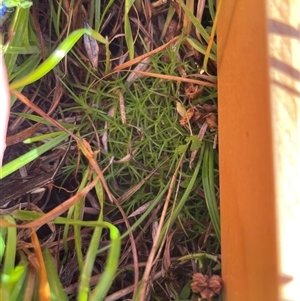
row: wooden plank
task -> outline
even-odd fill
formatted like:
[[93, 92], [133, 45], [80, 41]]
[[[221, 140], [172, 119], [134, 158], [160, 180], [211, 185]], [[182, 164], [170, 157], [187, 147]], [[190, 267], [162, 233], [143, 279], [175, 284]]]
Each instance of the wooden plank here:
[[270, 300], [275, 301], [279, 299], [278, 284], [275, 196], [272, 145], [271, 107], [270, 102], [268, 64], [267, 29], [265, 1], [257, 0], [237, 0], [235, 1], [225, 1], [220, 17], [218, 29], [218, 74], [219, 96], [219, 139], [220, 161], [221, 222], [222, 238], [222, 274], [225, 284], [224, 297], [225, 301], [263, 301]]

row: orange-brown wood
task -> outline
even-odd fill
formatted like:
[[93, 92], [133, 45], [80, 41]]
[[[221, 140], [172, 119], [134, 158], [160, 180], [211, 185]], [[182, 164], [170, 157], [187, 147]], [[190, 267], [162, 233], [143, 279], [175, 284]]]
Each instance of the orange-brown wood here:
[[272, 143], [271, 108], [270, 103], [268, 63], [268, 45], [265, 1], [259, 0], [237, 0], [235, 1], [226, 1], [222, 7], [218, 28], [218, 78], [219, 100], [219, 134], [220, 168], [221, 223], [222, 239], [222, 274], [225, 286], [224, 293], [224, 301], [279, 301], [276, 226], [275, 188]]

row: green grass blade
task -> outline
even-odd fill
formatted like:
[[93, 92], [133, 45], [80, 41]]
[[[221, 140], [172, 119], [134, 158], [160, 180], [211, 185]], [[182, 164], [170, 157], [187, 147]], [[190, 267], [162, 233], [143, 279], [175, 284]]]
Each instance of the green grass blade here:
[[203, 144], [202, 144], [197, 164], [195, 167], [193, 174], [185, 191], [173, 212], [171, 217], [170, 218], [170, 222], [166, 223], [163, 228], [162, 233], [164, 234], [166, 231], [168, 227], [172, 227], [172, 226], [185, 205], [194, 186], [197, 179], [202, 162], [204, 149]]
[[112, 6], [115, 1], [116, 0], [109, 0], [107, 4], [104, 6], [102, 14], [101, 12], [100, 14], [101, 10], [101, 2], [97, 0], [95, 0], [95, 29], [98, 33], [101, 29], [101, 27], [105, 19], [108, 15], [107, 12], [108, 12], [110, 7]]
[[[77, 259], [78, 266], [80, 274], [82, 274], [83, 266], [83, 259], [82, 248], [81, 241], [82, 243], [81, 236], [81, 226], [77, 225], [74, 225], [74, 235], [75, 247]], [[81, 220], [82, 218], [82, 211], [84, 204], [84, 198], [81, 198], [73, 207], [75, 208], [70, 208], [73, 213], [73, 218], [76, 220]], [[90, 170], [87, 168], [83, 175], [83, 176], [82, 180], [78, 189], [78, 192], [82, 191], [86, 186], [88, 183], [89, 178]]]
[[28, 138], [23, 141], [23, 143], [28, 144], [37, 142], [45, 140], [51, 138], [56, 137], [66, 132], [61, 131], [58, 131], [56, 132], [52, 132], [45, 134]]
[[203, 163], [202, 174], [203, 188], [206, 202], [209, 214], [218, 240], [220, 241], [220, 218], [216, 196], [215, 192], [214, 173], [214, 156], [213, 152], [214, 152], [213, 148], [212, 143], [205, 142], [205, 147]]
[[[213, 21], [213, 26], [211, 32], [211, 38], [213, 39], [214, 35], [215, 36], [217, 28], [217, 25], [223, 1], [224, 0], [220, 0], [219, 2], [218, 0], [218, 6], [215, 18], [213, 18], [214, 22]], [[203, 67], [204, 70], [209, 74], [207, 70], [208, 59], [208, 55], [206, 54], [204, 58]], [[213, 44], [208, 44], [207, 51], [208, 54], [210, 51], [210, 45], [212, 49], [213, 48], [214, 42], [211, 43]], [[213, 6], [209, 8], [212, 10], [213, 10]]]
[[14, 160], [8, 163], [1, 168], [0, 169], [0, 179], [2, 179], [14, 172], [25, 165], [31, 162], [47, 151], [57, 146], [59, 143], [67, 138], [68, 134], [64, 133], [62, 133], [62, 134], [56, 137], [42, 145], [31, 150], [25, 154]]
[[[23, 300], [24, 295], [21, 294], [22, 290], [26, 287], [26, 283], [25, 283], [28, 272], [28, 262], [23, 258], [20, 262], [15, 268], [12, 274], [12, 278], [15, 282], [13, 287], [10, 292], [6, 292], [10, 295], [8, 299], [6, 300], [12, 301]], [[2, 286], [6, 288], [8, 287], [6, 286]], [[2, 296], [1, 293], [0, 291], [0, 296]]]
[[[209, 42], [210, 35], [208, 33], [199, 21], [187, 7], [182, 0], [178, 0], [178, 2], [190, 19], [193, 24], [207, 43]], [[213, 42], [212, 45], [212, 50], [215, 55], [217, 52], [217, 47], [215, 42]]]
[[0, 228], [0, 264], [2, 261], [3, 257], [5, 254], [5, 248], [6, 244], [5, 240], [7, 233], [7, 228], [1, 227]]
[[34, 54], [20, 64], [13, 74], [10, 75], [10, 80], [14, 80], [15, 81], [20, 79], [27, 75], [30, 71], [31, 72], [36, 69], [40, 61], [40, 54]]
[[212, 20], [216, 19], [215, 18], [215, 8], [214, 6], [216, 5], [216, 1], [214, 0], [208, 0], [208, 6], [210, 15]]
[[129, 13], [130, 10], [134, 2], [134, 0], [126, 0], [125, 3], [124, 23], [124, 28], [126, 44], [129, 52], [129, 58], [132, 59], [134, 58], [134, 45], [131, 28], [130, 24]]
[[[101, 237], [102, 231], [102, 227], [96, 227], [93, 233], [86, 256], [88, 258], [85, 262], [81, 275], [79, 288], [78, 295], [78, 301], [87, 301], [90, 292], [90, 288], [89, 284], [94, 266], [94, 262], [96, 258], [99, 244]], [[100, 181], [96, 184], [95, 188], [101, 210], [98, 218], [98, 222], [103, 222], [103, 214], [104, 194], [103, 189]], [[97, 176], [94, 172], [94, 178]]]
[[[40, 61], [40, 51], [38, 43], [35, 34], [32, 30], [31, 25], [29, 21], [29, 9], [23, 9], [18, 7], [16, 8], [10, 23], [10, 33], [14, 33], [10, 37], [11, 39], [8, 46], [3, 47], [5, 54], [5, 59], [8, 75], [10, 81], [19, 77], [23, 77], [27, 74], [34, 70]], [[12, 96], [11, 101], [11, 105], [13, 105], [16, 99], [15, 96]], [[29, 54], [32, 53], [32, 55], [28, 57], [22, 56], [22, 54]], [[21, 91], [23, 87], [19, 87], [19, 91]]]
[[8, 54], [12, 54], [16, 55], [21, 54], [40, 54], [40, 48], [37, 46], [31, 46], [27, 47], [13, 46], [9, 45], [5, 53]]
[[[206, 46], [202, 44], [197, 40], [193, 38], [188, 37], [187, 40], [192, 47], [196, 49], [200, 54], [201, 52], [204, 56], [206, 53]], [[208, 55], [208, 59], [209, 58], [216, 62], [217, 60], [217, 56], [214, 54], [210, 52]]]
[[56, 271], [56, 268], [54, 264], [53, 259], [48, 249], [44, 249], [43, 252], [43, 256], [47, 272], [48, 280], [51, 292], [51, 300], [60, 301], [67, 301], [69, 300], [65, 292], [64, 291], [62, 284]]
[[[16, 8], [15, 13], [14, 11], [13, 17], [10, 24], [10, 32], [14, 33], [13, 37], [10, 43], [10, 47], [15, 47], [13, 46], [20, 47], [31, 47], [32, 45], [29, 40], [29, 9]], [[10, 75], [15, 67], [18, 54], [13, 55], [11, 54], [8, 56], [5, 55], [5, 59], [8, 75]], [[6, 50], [4, 52], [6, 53], [7, 48], [3, 48]]]
[[[36, 69], [40, 61], [40, 55], [38, 54], [34, 54], [32, 55], [17, 68], [19, 69], [10, 76], [10, 80], [15, 80], [15, 81], [25, 76], [29, 73]], [[11, 95], [11, 106], [15, 103], [16, 99], [17, 99], [15, 95]], [[23, 87], [18, 88], [19, 93], [20, 92], [22, 91]]]
[[14, 82], [10, 85], [10, 89], [15, 89], [23, 87], [36, 81], [44, 76], [54, 68], [67, 54], [73, 47], [78, 40], [85, 34], [92, 36], [95, 39], [104, 44], [106, 43], [106, 39], [96, 32], [90, 29], [79, 29], [70, 34], [44, 62], [35, 70], [23, 78]]
[[121, 245], [120, 240], [120, 235], [118, 229], [114, 226], [106, 222], [107, 227], [109, 228], [110, 232], [111, 247], [109, 252], [106, 265], [100, 281], [95, 288], [92, 293], [88, 301], [103, 301], [106, 296], [109, 290], [113, 280], [115, 278], [119, 261]]
[[[16, 247], [17, 232], [16, 228], [12, 227], [7, 229], [7, 235], [5, 251], [5, 255], [2, 272], [2, 279], [4, 275], [9, 275], [11, 274], [13, 270], [15, 265]], [[9, 215], [7, 215], [3, 217], [6, 221], [15, 225], [15, 220]]]
[[[21, 116], [27, 119], [38, 123], [42, 123], [43, 124], [52, 126], [52, 123], [47, 120], [44, 118], [40, 116], [31, 114], [23, 113], [12, 113], [12, 114], [17, 116]], [[70, 124], [65, 122], [60, 122], [60, 125], [67, 129], [70, 129], [68, 130], [73, 131], [75, 128], [74, 124]]]
[[[126, 231], [123, 235], [122, 233], [121, 239], [123, 239], [129, 235], [129, 233], [138, 228], [142, 222], [146, 219], [153, 210], [163, 198], [166, 192], [169, 187], [170, 183], [170, 180], [159, 192], [156, 197], [151, 203], [150, 205], [146, 210], [141, 216], [139, 219], [137, 219], [135, 223], [128, 229]], [[105, 248], [101, 249], [104, 250], [104, 249]]]
[[[17, 243], [17, 230], [15, 227], [7, 228], [6, 239], [4, 240], [5, 246], [5, 251], [1, 271], [0, 285], [1, 289], [2, 296], [5, 296], [9, 298], [13, 291], [14, 285], [18, 278], [21, 274], [16, 271], [15, 270], [16, 245]], [[16, 224], [14, 219], [9, 215], [3, 216], [4, 220], [14, 225]]]

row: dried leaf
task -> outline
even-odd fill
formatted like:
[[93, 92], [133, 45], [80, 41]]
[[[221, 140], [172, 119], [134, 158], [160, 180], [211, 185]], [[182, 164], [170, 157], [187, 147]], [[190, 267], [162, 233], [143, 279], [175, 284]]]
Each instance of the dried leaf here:
[[139, 215], [145, 212], [150, 205], [151, 205], [152, 201], [150, 201], [146, 203], [141, 206], [136, 210], [129, 215], [128, 218], [128, 219], [135, 216]]
[[218, 127], [217, 122], [217, 117], [215, 113], [211, 113], [205, 116], [206, 120], [206, 121], [208, 125], [211, 130], [217, 130]]
[[[141, 71], [146, 72], [144, 71], [149, 71], [151, 70], [150, 63], [151, 62], [149, 57], [147, 57], [145, 58], [139, 62], [133, 70], [134, 71]], [[126, 81], [130, 83], [134, 83], [137, 79], [144, 77], [143, 76], [134, 72], [131, 72], [128, 76], [126, 80]]]
[[202, 117], [202, 113], [197, 110], [194, 110], [194, 112], [193, 116], [192, 116], [190, 121], [191, 123], [195, 122], [201, 118]]
[[186, 126], [189, 121], [190, 123], [190, 121], [194, 114], [194, 110], [191, 108], [190, 108], [186, 111], [186, 115], [179, 121], [181, 126], [184, 126], [182, 127]]
[[192, 100], [194, 99], [202, 93], [204, 89], [204, 86], [200, 87], [199, 86], [192, 83], [186, 83], [185, 88], [185, 94], [188, 99]]
[[37, 123], [32, 126], [12, 136], [6, 137], [6, 143], [8, 146], [13, 145], [19, 143], [32, 136], [37, 130], [40, 126], [41, 124], [39, 123]]
[[[85, 34], [84, 34], [83, 38], [84, 42], [84, 46], [87, 53], [89, 59], [94, 69], [97, 69], [98, 65], [99, 47], [99, 46], [96, 40], [89, 35]], [[92, 29], [91, 28], [87, 22], [85, 20], [84, 23], [84, 27], [88, 29]]]
[[[188, 123], [192, 123], [195, 122], [200, 119], [202, 115], [201, 112], [200, 112], [193, 107], [190, 107], [186, 112], [184, 108], [183, 108], [185, 112], [185, 115], [181, 115], [180, 113], [178, 114], [182, 117], [179, 122], [181, 126], [185, 127]], [[177, 106], [177, 110], [178, 112], [178, 108]], [[184, 111], [180, 112], [183, 113], [183, 112]]]
[[215, 111], [217, 111], [217, 109], [216, 105], [212, 105], [205, 103], [202, 105], [202, 109], [208, 113]]

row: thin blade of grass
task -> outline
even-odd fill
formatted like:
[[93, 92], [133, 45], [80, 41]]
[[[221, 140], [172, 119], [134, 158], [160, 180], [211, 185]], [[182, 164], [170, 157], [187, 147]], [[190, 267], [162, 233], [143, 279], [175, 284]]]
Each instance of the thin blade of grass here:
[[[86, 257], [90, 259], [85, 261], [83, 269], [81, 273], [79, 288], [78, 293], [78, 300], [83, 301], [87, 301], [90, 293], [90, 289], [89, 285], [92, 273], [94, 266], [94, 262], [96, 258], [99, 244], [101, 237], [102, 231], [102, 227], [96, 227], [93, 233], [86, 256]], [[101, 210], [98, 218], [98, 222], [102, 222], [103, 220], [104, 191], [100, 182], [98, 182], [95, 187], [96, 192]], [[94, 173], [93, 176], [95, 178], [98, 176]]]
[[5, 240], [7, 233], [7, 229], [5, 228], [0, 227], [0, 262], [2, 262], [3, 257], [5, 253], [5, 244], [6, 246]]
[[110, 231], [111, 248], [110, 249], [104, 271], [102, 274], [101, 279], [93, 291], [88, 301], [103, 301], [106, 296], [111, 286], [113, 279], [115, 278], [119, 261], [121, 246], [120, 239], [120, 235], [118, 229], [114, 226], [106, 222], [106, 224]]
[[106, 39], [96, 32], [90, 29], [80, 29], [71, 33], [57, 48], [41, 65], [32, 72], [27, 75], [23, 78], [14, 82], [10, 86], [11, 90], [20, 88], [32, 83], [36, 81], [44, 76], [54, 68], [67, 54], [73, 47], [78, 40], [85, 34], [92, 36], [95, 39], [104, 44], [106, 43]]
[[[188, 14], [184, 14], [183, 25], [183, 34], [186, 35], [190, 35], [190, 34], [192, 27], [192, 23], [190, 17], [189, 18]], [[187, 0], [186, 2], [186, 6], [190, 13], [193, 14], [194, 6], [194, 0]]]
[[54, 148], [55, 147], [61, 142], [67, 138], [68, 134], [64, 133], [63, 133], [42, 145], [33, 149], [25, 154], [14, 160], [8, 163], [1, 168], [0, 169], [0, 179], [2, 179], [34, 160], [47, 151]]
[[205, 142], [205, 148], [203, 162], [202, 174], [203, 188], [208, 211], [218, 240], [220, 243], [220, 217], [216, 197], [215, 191], [214, 170], [214, 159], [213, 148], [212, 143]]
[[3, 299], [4, 300], [14, 301], [18, 300], [22, 300], [22, 298], [21, 289], [25, 287], [28, 269], [28, 262], [24, 259], [26, 258], [22, 258], [20, 262], [18, 264], [14, 269], [10, 276], [10, 282], [9, 284], [5, 283], [3, 283], [1, 278], [0, 285], [0, 295]]
[[107, 16], [107, 12], [108, 12], [110, 7], [112, 6], [115, 1], [116, 0], [109, 0], [107, 4], [105, 6], [101, 15], [101, 2], [97, 0], [93, 0], [93, 1], [95, 4], [95, 29], [98, 33], [99, 32], [101, 31], [101, 27], [103, 24], [104, 20]]
[[[205, 29], [201, 24], [197, 18], [195, 17], [193, 13], [189, 11], [189, 10], [182, 0], [178, 0], [178, 2], [185, 12], [190, 19], [193, 24], [207, 43], [209, 43], [210, 37], [208, 33]], [[218, 53], [217, 52], [217, 47], [215, 42], [212, 42], [212, 46], [211, 47], [214, 54]]]
[[134, 2], [134, 0], [126, 0], [125, 2], [124, 21], [124, 28], [126, 44], [128, 49], [129, 54], [129, 58], [132, 59], [134, 58], [134, 45], [131, 28], [130, 24], [129, 13], [130, 10]]
[[[10, 32], [14, 33], [12, 40], [10, 42], [10, 46], [12, 47], [16, 46], [17, 47], [31, 47], [33, 41], [29, 42], [29, 9], [24, 9], [17, 7], [13, 15], [13, 17], [10, 23]], [[12, 74], [13, 71], [16, 64], [16, 59], [17, 61], [18, 54], [13, 55], [11, 54], [5, 58], [8, 74], [8, 75]], [[4, 49], [5, 54], [7, 49], [5, 46]]]
[[50, 285], [51, 293], [56, 298], [55, 300], [63, 301], [67, 301], [69, 300], [65, 292], [64, 291], [62, 284], [56, 271], [56, 268], [54, 264], [53, 259], [48, 249], [44, 249], [43, 252], [43, 256], [48, 277], [49, 285]]
[[[2, 271], [2, 275], [1, 279], [3, 280], [3, 277], [6, 277], [10, 275], [14, 269], [15, 265], [16, 247], [17, 241], [17, 237], [16, 228], [9, 228], [8, 230], [7, 228], [7, 233], [5, 250], [5, 254]], [[15, 220], [9, 215], [2, 216], [6, 221], [15, 225]]]
[[40, 49], [39, 47], [34, 45], [27, 47], [13, 46], [9, 45], [6, 49], [7, 49], [5, 53], [8, 54], [12, 54], [16, 55], [21, 54], [40, 54]]
[[[40, 55], [38, 54], [33, 54], [21, 64], [18, 68], [18, 70], [12, 74], [10, 76], [10, 80], [14, 80], [16, 81], [21, 78], [25, 76], [29, 73], [36, 69], [40, 61]], [[12, 107], [17, 99], [16, 96], [11, 94], [11, 101], [10, 103]], [[23, 88], [24, 87], [21, 87], [17, 90], [21, 92]]]
[[181, 212], [183, 207], [187, 201], [197, 179], [203, 160], [204, 149], [204, 145], [202, 144], [200, 151], [199, 158], [196, 166], [195, 167], [193, 174], [191, 178], [181, 199], [180, 200], [172, 213], [172, 216], [170, 217], [170, 221], [164, 225], [164, 227], [162, 231], [162, 235], [164, 235], [168, 228], [172, 227], [172, 226], [180, 213]]
[[[6, 239], [3, 240], [4, 245], [4, 254], [1, 271], [0, 285], [0, 289], [1, 296], [5, 296], [9, 300], [11, 300], [10, 297], [13, 293], [15, 284], [21, 276], [23, 271], [19, 268], [15, 268], [16, 248], [17, 240], [17, 236], [16, 227], [7, 229], [6, 234]], [[14, 218], [9, 215], [6, 215], [2, 218], [9, 223], [16, 225]]]
[[[192, 47], [198, 51], [198, 52], [204, 54], [202, 55], [206, 55], [207, 51], [207, 47], [202, 44], [197, 40], [193, 38], [189, 37], [187, 37], [187, 40]], [[207, 58], [209, 58], [216, 62], [217, 61], [217, 57], [214, 53], [208, 52]]]
[[10, 74], [10, 80], [12, 80], [16, 81], [25, 76], [29, 73], [36, 69], [40, 61], [40, 55], [38, 54], [33, 54], [27, 59], [21, 63], [18, 67], [18, 68], [14, 73]]
[[[45, 118], [41, 117], [37, 115], [22, 113], [13, 113], [13, 115], [20, 116], [21, 116], [32, 121], [34, 121], [38, 123], [43, 123], [41, 124], [49, 125], [53, 124]], [[68, 129], [72, 131], [74, 128], [74, 124], [70, 124], [65, 122], [60, 122], [58, 123], [62, 126], [61, 127]]]
[[[13, 274], [14, 279], [15, 277], [16, 282], [10, 295], [6, 300], [12, 301], [23, 300], [23, 296], [24, 296], [22, 291], [26, 286], [26, 282], [28, 275], [28, 264], [27, 259], [26, 261], [24, 257], [20, 262], [15, 268]], [[3, 291], [2, 293], [0, 289], [0, 296], [4, 296]]]
[[[75, 247], [78, 265], [79, 270], [80, 274], [82, 274], [83, 268], [83, 259], [81, 239], [81, 227], [76, 225], [74, 225], [74, 235]], [[82, 218], [84, 203], [84, 197], [82, 197], [74, 206], [74, 212], [71, 207], [70, 209], [73, 213], [73, 218], [76, 220], [81, 220]], [[90, 173], [90, 170], [87, 168], [83, 175], [83, 176], [82, 180], [78, 189], [78, 192], [82, 191], [86, 185], [87, 185]]]
[[29, 144], [45, 140], [51, 138], [56, 137], [66, 132], [61, 131], [58, 131], [56, 132], [52, 132], [45, 134], [32, 137], [28, 138], [24, 140], [23, 141], [24, 144]]
[[165, 21], [164, 26], [161, 32], [160, 39], [160, 40], [164, 40], [162, 39], [164, 38], [166, 34], [171, 21], [172, 21], [173, 17], [174, 17], [175, 11], [174, 5], [169, 5], [168, 9], [168, 13]]
[[214, 0], [208, 0], [208, 6], [210, 15], [212, 20], [216, 19], [215, 18], [215, 10], [214, 6], [216, 1]]

